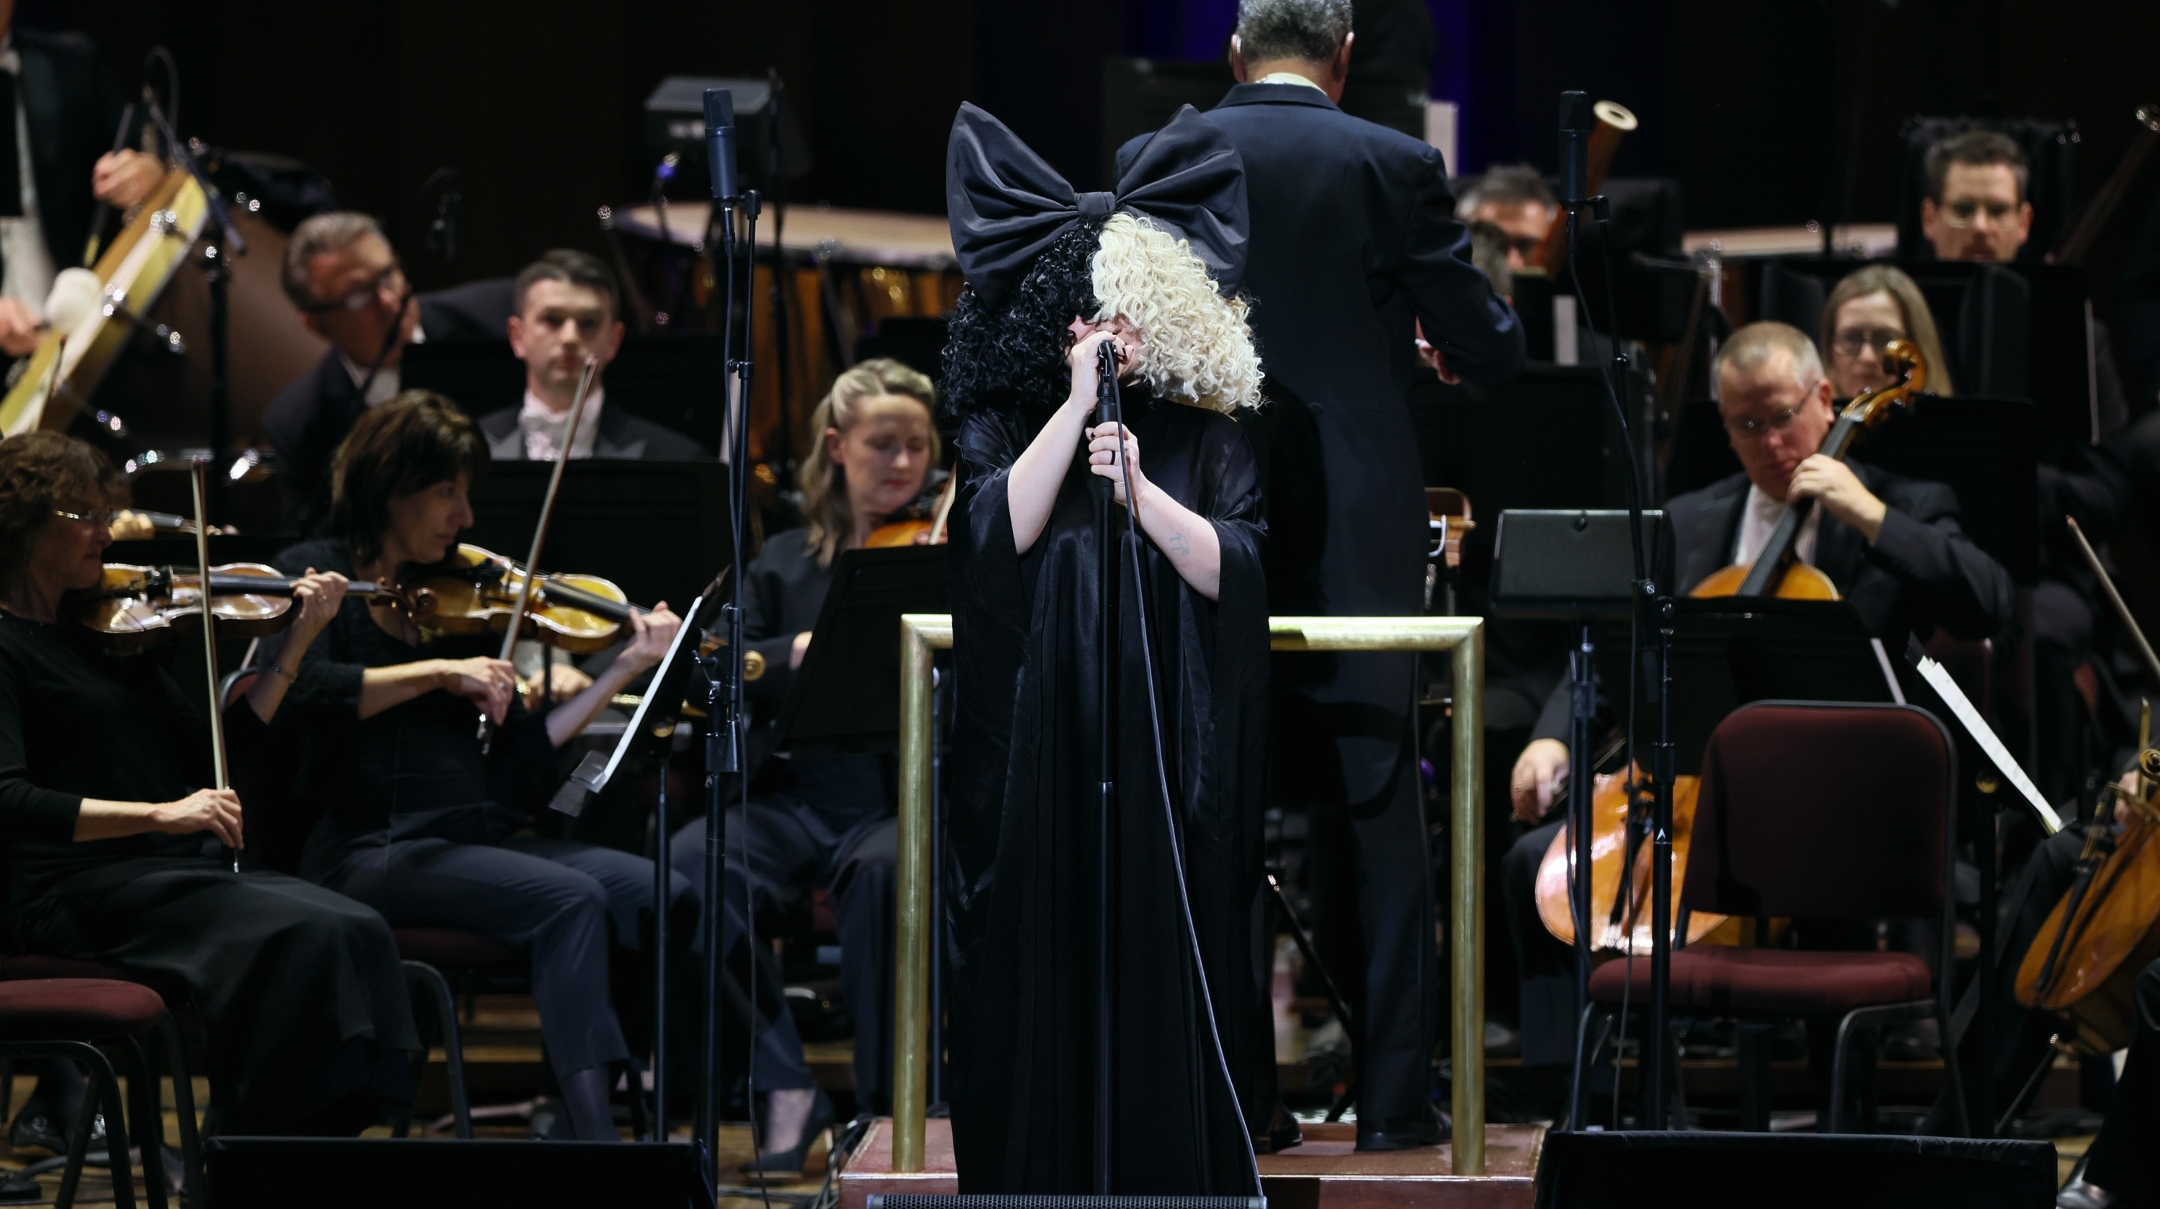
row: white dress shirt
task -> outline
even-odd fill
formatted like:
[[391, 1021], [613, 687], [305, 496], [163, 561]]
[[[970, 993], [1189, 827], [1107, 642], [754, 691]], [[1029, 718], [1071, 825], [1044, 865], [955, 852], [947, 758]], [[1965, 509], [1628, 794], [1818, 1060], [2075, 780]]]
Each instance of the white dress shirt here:
[[[367, 382], [368, 367], [355, 361], [340, 348], [337, 355], [357, 390], [366, 382], [367, 387], [363, 401], [366, 407], [372, 408], [390, 400], [401, 392], [401, 373], [399, 365], [385, 365], [376, 374], [372, 382]], [[424, 331], [416, 324], [409, 344], [425, 343]]]
[[[568, 423], [568, 411], [554, 412], [528, 388], [517, 419], [527, 460], [552, 462], [557, 458]], [[587, 396], [577, 432], [571, 442], [570, 453], [571, 458], [590, 458], [593, 454], [604, 400], [604, 388], [596, 381]]]
[[[1750, 565], [1767, 544], [1773, 531], [1788, 509], [1787, 502], [1773, 499], [1751, 483], [1745, 503], [1739, 532], [1732, 555], [1733, 564]], [[1818, 502], [1803, 521], [1795, 543], [1795, 556], [1800, 561], [1814, 566], [1814, 557], [1823, 511]]]
[[[42, 315], [56, 272], [41, 224], [35, 185], [30, 133], [18, 83], [15, 119], [22, 216], [13, 218], [0, 218], [0, 257], [4, 257], [4, 277], [0, 277], [0, 296], [16, 298], [28, 304], [34, 314]], [[0, 39], [0, 69], [20, 77], [21, 61], [10, 35]]]

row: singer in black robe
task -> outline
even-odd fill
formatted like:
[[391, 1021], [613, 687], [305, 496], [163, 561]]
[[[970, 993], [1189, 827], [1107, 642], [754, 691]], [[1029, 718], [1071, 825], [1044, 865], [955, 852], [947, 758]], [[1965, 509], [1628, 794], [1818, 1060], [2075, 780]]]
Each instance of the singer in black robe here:
[[[1232, 413], [1257, 402], [1260, 377], [1241, 302], [1217, 297], [1217, 282], [1236, 280], [1201, 218], [1163, 215], [1172, 197], [1191, 197], [1241, 231], [1242, 190], [1234, 157], [1189, 109], [1167, 129], [1159, 155], [1129, 172], [1117, 195], [1093, 194], [1042, 215], [1032, 245], [1005, 239], [1043, 197], [1072, 197], [1069, 187], [989, 117], [968, 105], [956, 123], [948, 178], [957, 248], [968, 278], [946, 353], [944, 390], [961, 420], [951, 554], [955, 647], [947, 907], [954, 969], [952, 1117], [963, 1193], [1071, 1194], [1096, 1188], [1100, 875], [1108, 867], [1109, 1189], [1120, 1194], [1257, 1195], [1243, 1101], [1263, 1085], [1272, 1108], [1272, 1038], [1254, 974], [1266, 723], [1267, 630], [1257, 463]], [[1103, 584], [1096, 510], [1116, 430], [1091, 418], [1098, 333], [1113, 331], [1133, 349], [1123, 410], [1138, 498], [1137, 581], [1126, 507], [1112, 504], [1118, 570]], [[1099, 844], [1100, 667], [1113, 667], [1114, 794], [1107, 861]], [[1102, 650], [1098, 626], [1105, 587], [1116, 604], [1113, 650]], [[1193, 560], [1211, 532], [1220, 561]], [[1077, 438], [1092, 451], [1067, 454], [1055, 442]]]

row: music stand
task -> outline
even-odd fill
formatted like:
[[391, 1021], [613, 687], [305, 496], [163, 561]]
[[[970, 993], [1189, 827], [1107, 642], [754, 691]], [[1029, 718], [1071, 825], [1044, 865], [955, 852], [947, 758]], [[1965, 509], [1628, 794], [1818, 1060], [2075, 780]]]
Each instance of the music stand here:
[[[731, 564], [724, 466], [712, 461], [587, 459], [575, 461], [564, 477], [542, 571], [565, 570], [612, 579], [636, 603], [649, 606], [663, 600], [682, 606], [699, 597], [711, 568]], [[553, 464], [498, 461], [471, 497], [475, 523], [464, 540], [521, 559]]]
[[777, 748], [805, 756], [892, 751], [898, 732], [900, 616], [909, 613], [949, 613], [947, 550], [942, 546], [842, 550], [802, 665], [790, 685], [776, 724]]
[[[1592, 623], [1616, 617], [1625, 628], [1636, 612], [1631, 517], [1625, 510], [1502, 510], [1494, 537], [1490, 609], [1496, 617], [1569, 618], [1580, 634], [1568, 657], [1570, 697], [1568, 826], [1575, 857], [1569, 897], [1575, 932], [1577, 1019], [1584, 1022], [1593, 957], [1590, 944], [1592, 846], [1593, 738], [1596, 703]], [[1582, 1129], [1587, 1122], [1584, 1080], [1593, 1056], [1585, 1052], [1583, 1027], [1578, 1026], [1570, 1087], [1569, 1129]], [[1662, 533], [1663, 513], [1644, 512], [1646, 534]], [[1630, 649], [1630, 634], [1624, 629], [1617, 643], [1623, 654]]]
[[[676, 430], [710, 450], [719, 448], [722, 420], [712, 384], [724, 375], [721, 338], [713, 332], [630, 333], [603, 375], [607, 405]], [[399, 376], [403, 389], [426, 389], [445, 395], [474, 418], [521, 405], [527, 370], [511, 351], [507, 340], [424, 341], [406, 348]]]

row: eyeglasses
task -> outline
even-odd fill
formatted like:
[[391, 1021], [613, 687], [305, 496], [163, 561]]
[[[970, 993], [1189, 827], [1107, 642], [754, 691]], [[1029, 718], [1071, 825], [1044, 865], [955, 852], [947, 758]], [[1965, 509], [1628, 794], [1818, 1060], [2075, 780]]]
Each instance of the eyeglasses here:
[[81, 513], [56, 509], [52, 515], [63, 519], [88, 524], [94, 528], [111, 529], [117, 515], [116, 511], [110, 508]]
[[1526, 261], [1534, 262], [1543, 245], [1543, 239], [1530, 237], [1509, 237], [1502, 242], [1503, 251], [1513, 251]]
[[1833, 340], [1832, 347], [1837, 354], [1849, 358], [1858, 358], [1868, 351], [1883, 352], [1891, 341], [1907, 338], [1903, 330], [1877, 329], [1856, 329], [1839, 332]]
[[1984, 212], [1991, 225], [2004, 225], [2018, 207], [2015, 203], [2000, 201], [1983, 202], [1975, 199], [1960, 199], [1943, 204], [1941, 210], [1944, 220], [1951, 227], [1961, 229], [1971, 226], [1977, 216]]
[[1812, 399], [1819, 381], [1804, 388], [1802, 400], [1775, 413], [1766, 421], [1747, 418], [1727, 418], [1724, 423], [1730, 435], [1737, 440], [1760, 440], [1772, 433], [1781, 433], [1787, 430]]
[[306, 313], [319, 315], [361, 310], [374, 303], [385, 288], [394, 284], [402, 285], [404, 280], [402, 264], [393, 259], [389, 264], [341, 298], [325, 302], [320, 302], [306, 308]]

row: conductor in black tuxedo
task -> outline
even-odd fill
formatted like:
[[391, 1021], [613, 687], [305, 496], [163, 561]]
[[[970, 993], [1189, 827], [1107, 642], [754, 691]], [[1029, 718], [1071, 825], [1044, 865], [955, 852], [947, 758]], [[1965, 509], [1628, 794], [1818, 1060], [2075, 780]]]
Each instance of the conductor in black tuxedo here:
[[[2015, 590], [2007, 571], [1962, 532], [1955, 493], [1942, 484], [1897, 476], [1856, 461], [1841, 462], [1818, 452], [1833, 423], [1832, 390], [1812, 339], [1786, 323], [1760, 322], [1741, 328], [1722, 346], [1712, 368], [1719, 411], [1743, 472], [1667, 501], [1676, 591], [1683, 595], [1727, 565], [1752, 563], [1796, 497], [1816, 500], [1797, 537], [1796, 556], [1824, 573], [1888, 649], [1901, 652], [1909, 634], [1925, 638], [1940, 628], [1961, 639], [1991, 638], [2005, 633], [2015, 614]], [[1562, 823], [1556, 819], [1523, 835], [1502, 863], [1502, 894], [1522, 973], [1522, 1061], [1526, 1070], [1556, 1070], [1572, 1062], [1574, 953], [1543, 928], [1534, 901], [1534, 872]], [[1568, 776], [1568, 692], [1565, 684], [1555, 691], [1511, 774], [1511, 802], [1519, 820], [1536, 824], [1554, 809]], [[1558, 1095], [1558, 1075], [1541, 1084], [1547, 1094]]]
[[294, 230], [281, 269], [282, 288], [301, 313], [306, 328], [332, 345], [315, 367], [281, 391], [265, 411], [263, 425], [276, 456], [284, 527], [297, 535], [312, 535], [330, 512], [330, 457], [363, 412], [396, 396], [401, 388], [401, 361], [407, 345], [433, 340], [499, 340], [511, 313], [511, 283], [506, 279], [484, 280], [438, 292], [415, 294], [381, 226], [370, 216], [347, 210], [311, 216]]
[[[83, 264], [96, 202], [124, 209], [142, 200], [164, 175], [164, 166], [154, 157], [132, 149], [110, 150], [126, 104], [122, 89], [88, 40], [77, 34], [11, 29], [14, 0], [0, 0], [0, 88], [7, 93], [5, 121], [0, 123], [0, 351], [13, 358], [31, 353], [41, 335], [42, 309], [58, 270]], [[18, 144], [19, 132], [28, 136], [27, 158]], [[26, 158], [31, 170], [26, 177], [20, 168]]]
[[[693, 439], [607, 403], [604, 372], [620, 351], [625, 332], [619, 313], [620, 290], [613, 275], [598, 258], [576, 250], [552, 249], [519, 273], [512, 288], [516, 309], [506, 325], [511, 349], [526, 366], [526, 382], [521, 404], [484, 414], [478, 422], [494, 460], [553, 460], [567, 438], [571, 457], [696, 459], [710, 456]], [[568, 439], [569, 414], [588, 354], [599, 362], [600, 373], [587, 397], [576, 436]]]
[[[1517, 318], [1470, 262], [1470, 245], [1435, 148], [1337, 109], [1353, 48], [1350, 0], [1242, 0], [1230, 58], [1238, 83], [1206, 117], [1224, 131], [1244, 159], [1252, 226], [1245, 288], [1266, 377], [1268, 405], [1248, 436], [1260, 458], [1270, 540], [1267, 573], [1273, 613], [1393, 616], [1421, 614], [1428, 524], [1417, 446], [1405, 397], [1416, 369], [1415, 333], [1420, 323], [1449, 380], [1504, 381], [1522, 366], [1525, 342]], [[1352, 1041], [1359, 1068], [1358, 1147], [1385, 1150], [1440, 1143], [1447, 1126], [1432, 1104], [1430, 1065], [1441, 1022], [1431, 874], [1412, 705], [1414, 656], [1391, 654], [1278, 657], [1274, 668], [1277, 800], [1312, 810], [1312, 874], [1330, 966], [1357, 1016]], [[1298, 1136], [1281, 1121], [1255, 1124], [1256, 1143], [1277, 1146]], [[1143, 139], [1120, 149], [1121, 169]]]

